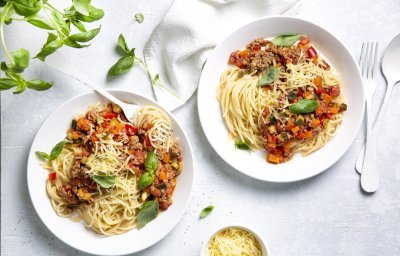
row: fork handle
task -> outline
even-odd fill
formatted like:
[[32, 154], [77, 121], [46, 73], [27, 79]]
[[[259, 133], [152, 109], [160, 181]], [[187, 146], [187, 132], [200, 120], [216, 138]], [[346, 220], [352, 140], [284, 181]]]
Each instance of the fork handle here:
[[[383, 121], [388, 105], [393, 87], [396, 82], [392, 81], [387, 81], [387, 87], [383, 102], [378, 113], [373, 129], [374, 134], [378, 134], [382, 125]], [[363, 160], [364, 162], [365, 149], [365, 145], [364, 145], [359, 155], [358, 156], [355, 167], [356, 171], [361, 174], [362, 170]], [[375, 137], [375, 141], [377, 139], [376, 135]]]
[[47, 65], [55, 69], [60, 72], [65, 74], [85, 84], [106, 98], [116, 104], [120, 106], [126, 105], [121, 101], [105, 90], [97, 86], [95, 82], [90, 79], [84, 74], [74, 66], [59, 52], [56, 52], [49, 56], [45, 58], [45, 62]]
[[366, 143], [364, 160], [363, 167], [361, 175], [361, 186], [363, 190], [369, 193], [373, 193], [378, 189], [379, 183], [379, 178], [377, 168], [375, 142], [374, 144], [372, 121], [371, 116], [372, 118], [371, 111], [371, 102], [372, 96], [370, 99], [366, 101], [367, 125], [367, 130]]

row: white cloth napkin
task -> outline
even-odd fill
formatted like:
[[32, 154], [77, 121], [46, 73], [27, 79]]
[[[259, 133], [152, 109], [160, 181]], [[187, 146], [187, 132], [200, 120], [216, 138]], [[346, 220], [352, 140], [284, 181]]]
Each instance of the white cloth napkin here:
[[158, 72], [161, 82], [175, 92], [178, 97], [173, 96], [164, 89], [156, 87], [154, 91], [157, 101], [168, 110], [173, 110], [184, 104], [193, 94], [197, 87], [203, 64], [213, 48], [231, 32], [247, 22], [256, 18], [269, 15], [294, 15], [300, 10], [300, 0], [175, 0], [162, 21], [155, 29], [146, 44], [144, 50], [144, 55], [146, 63], [153, 72]]

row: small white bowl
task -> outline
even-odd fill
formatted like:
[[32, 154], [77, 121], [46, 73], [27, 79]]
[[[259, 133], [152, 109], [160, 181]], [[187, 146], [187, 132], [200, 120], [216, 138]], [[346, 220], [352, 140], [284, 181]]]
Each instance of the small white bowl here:
[[208, 240], [203, 244], [201, 249], [200, 256], [207, 256], [207, 248], [209, 243], [218, 233], [230, 228], [234, 228], [241, 229], [250, 233], [256, 238], [260, 245], [262, 252], [263, 256], [271, 256], [271, 254], [269, 248], [264, 240], [254, 229], [250, 229], [241, 225], [230, 225], [228, 226], [224, 226], [219, 228], [210, 235]]

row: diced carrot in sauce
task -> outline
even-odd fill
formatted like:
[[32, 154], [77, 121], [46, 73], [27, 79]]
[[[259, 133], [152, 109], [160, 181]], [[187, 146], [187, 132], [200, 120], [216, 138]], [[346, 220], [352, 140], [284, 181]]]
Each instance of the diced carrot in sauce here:
[[286, 144], [284, 144], [283, 148], [282, 148], [285, 153], [288, 153], [290, 150], [290, 146], [291, 148], [292, 141], [287, 142]]
[[307, 99], [312, 99], [313, 97], [313, 93], [310, 91], [306, 91], [304, 94], [304, 98]]
[[73, 132], [72, 134], [72, 138], [73, 140], [77, 140], [79, 138], [79, 134], [77, 132]]
[[312, 127], [315, 128], [319, 126], [321, 122], [319, 119], [315, 118], [312, 120]]
[[164, 171], [161, 171], [159, 174], [159, 178], [162, 180], [166, 180], [166, 175]]
[[248, 56], [250, 51], [247, 49], [244, 50], [239, 52], [239, 56], [243, 58], [249, 57]]
[[313, 136], [312, 131], [304, 131], [306, 132], [302, 132], [298, 133], [297, 137], [303, 139], [311, 138]]
[[312, 59], [313, 64], [317, 64], [318, 56], [313, 56]]
[[293, 121], [288, 121], [286, 128], [287, 130], [291, 130], [294, 126], [295, 128], [295, 123], [291, 122]]
[[300, 128], [297, 126], [296, 126], [291, 129], [291, 130], [293, 134], [297, 133], [298, 132]]
[[280, 157], [270, 153], [269, 155], [268, 153], [267, 161], [271, 163], [277, 164], [280, 163]]
[[305, 36], [302, 36], [300, 41], [299, 44], [299, 45], [303, 46], [307, 45], [310, 41], [309, 37]]
[[104, 116], [105, 119], [112, 119], [117, 117], [119, 115], [117, 113], [109, 112], [107, 113], [105, 113]]
[[338, 107], [329, 107], [328, 109], [328, 113], [331, 114], [335, 114], [339, 113], [340, 108]]
[[170, 162], [170, 155], [169, 154], [165, 154], [163, 160], [163, 162], [167, 164], [168, 163]]
[[323, 93], [322, 96], [322, 98], [325, 104], [329, 104], [332, 100], [332, 96], [328, 95], [330, 94]]
[[322, 87], [322, 78], [320, 76], [316, 76], [318, 77], [314, 78], [314, 84], [318, 87]]

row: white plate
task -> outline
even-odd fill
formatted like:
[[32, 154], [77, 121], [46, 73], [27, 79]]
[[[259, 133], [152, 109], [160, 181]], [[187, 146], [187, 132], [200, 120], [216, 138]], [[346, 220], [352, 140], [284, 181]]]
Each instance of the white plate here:
[[[247, 24], [235, 31], [216, 47], [206, 62], [200, 79], [198, 91], [198, 110], [202, 127], [208, 140], [216, 152], [230, 165], [237, 170], [256, 179], [273, 182], [288, 182], [302, 180], [316, 175], [322, 172], [339, 160], [353, 142], [362, 121], [364, 110], [364, 93], [361, 76], [357, 65], [348, 50], [339, 40], [326, 30], [310, 22], [297, 18], [279, 16], [275, 17], [265, 17]], [[246, 44], [259, 37], [266, 38], [274, 37], [286, 33], [295, 33], [308, 35], [319, 53], [322, 53], [339, 73], [343, 86], [343, 94], [349, 109], [344, 112], [344, 119], [337, 131], [336, 136], [321, 149], [306, 157], [301, 156], [297, 154], [293, 159], [285, 163], [277, 165], [267, 163], [265, 159], [265, 152], [261, 150], [254, 152], [235, 150], [233, 143], [228, 137], [228, 131], [222, 118], [219, 104], [215, 96], [221, 73], [229, 67], [228, 60], [230, 53], [235, 50], [243, 48]]]
[[[59, 217], [52, 208], [45, 188], [48, 172], [40, 166], [41, 161], [35, 156], [35, 151], [49, 152], [55, 144], [64, 139], [72, 120], [77, 114], [84, 113], [89, 105], [100, 101], [108, 102], [94, 91], [80, 95], [69, 100], [51, 114], [44, 123], [38, 132], [33, 142], [28, 159], [27, 174], [28, 188], [32, 202], [41, 220], [54, 235], [67, 244], [81, 251], [98, 255], [122, 255], [140, 251], [158, 242], [170, 232], [182, 216], [189, 201], [193, 183], [194, 162], [191, 147], [186, 135], [173, 116], [169, 115], [175, 134], [178, 138], [183, 151], [184, 163], [184, 169], [177, 179], [177, 185], [173, 197], [174, 202], [167, 211], [160, 213], [158, 217], [140, 230], [134, 229], [121, 235], [107, 236], [99, 235], [87, 228], [81, 223], [74, 223], [70, 219]], [[157, 103], [142, 96], [129, 92], [115, 90], [110, 92], [115, 96], [123, 101], [142, 105], [149, 104], [162, 108]]]

